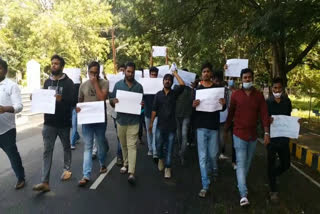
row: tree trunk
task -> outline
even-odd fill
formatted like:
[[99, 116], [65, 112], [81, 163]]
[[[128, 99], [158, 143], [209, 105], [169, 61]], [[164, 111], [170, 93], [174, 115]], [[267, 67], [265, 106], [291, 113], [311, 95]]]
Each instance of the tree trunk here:
[[277, 41], [272, 44], [272, 76], [273, 78], [278, 77], [282, 78], [285, 88], [287, 85], [287, 77], [286, 64], [286, 60], [285, 51], [284, 42], [280, 41]]

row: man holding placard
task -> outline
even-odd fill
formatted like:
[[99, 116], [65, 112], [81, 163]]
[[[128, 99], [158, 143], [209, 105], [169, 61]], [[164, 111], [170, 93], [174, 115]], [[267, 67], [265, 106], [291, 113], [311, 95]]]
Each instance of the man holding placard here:
[[[157, 119], [156, 117], [153, 123], [153, 128], [152, 132], [150, 132], [148, 131], [150, 124], [151, 119], [152, 107], [155, 95], [156, 94], [147, 94], [143, 96], [144, 105], [145, 121], [146, 128], [147, 132], [148, 152], [149, 157], [150, 156], [153, 156], [154, 159], [158, 158], [156, 148], [156, 135]], [[149, 74], [150, 78], [157, 78], [158, 76], [158, 68], [154, 67], [151, 67], [149, 70]]]
[[21, 99], [21, 93], [19, 88], [17, 84], [6, 78], [6, 75], [8, 71], [8, 66], [6, 62], [0, 58], [0, 148], [5, 152], [9, 159], [12, 167], [16, 176], [18, 180], [15, 186], [15, 189], [22, 189], [25, 185], [25, 174], [20, 155], [17, 148], [16, 141], [16, 133], [15, 114], [21, 112], [23, 108], [23, 105]]
[[[186, 86], [183, 91], [178, 97], [176, 103], [176, 115], [177, 131], [178, 153], [182, 165], [184, 165], [185, 159], [185, 153], [187, 145], [189, 128], [192, 112], [192, 101], [193, 103], [192, 89], [186, 85]], [[187, 68], [182, 71], [188, 72]], [[195, 79], [195, 74], [192, 81], [193, 83]], [[175, 87], [180, 87], [176, 85]]]
[[[107, 169], [105, 163], [108, 147], [105, 135], [106, 130], [107, 126], [107, 118], [105, 112], [106, 107], [104, 103], [108, 96], [108, 87], [109, 89], [108, 81], [100, 78], [100, 65], [97, 61], [92, 61], [88, 66], [88, 70], [89, 80], [80, 85], [79, 94], [79, 103], [90, 103], [95, 102], [102, 101], [104, 106], [103, 114], [105, 118], [104, 117], [104, 122], [98, 121], [93, 121], [86, 123], [82, 123], [82, 131], [84, 142], [84, 149], [83, 172], [83, 177], [78, 184], [80, 187], [84, 186], [89, 182], [91, 174], [92, 166], [92, 152], [94, 140], [97, 145], [98, 149], [98, 157], [100, 165], [100, 173], [106, 173]], [[82, 110], [79, 104], [76, 109], [79, 114]]]
[[[267, 151], [268, 165], [268, 172], [270, 191], [270, 197], [271, 201], [277, 203], [279, 200], [277, 182], [277, 178], [284, 172], [289, 169], [290, 165], [290, 161], [289, 138], [287, 137], [272, 137], [269, 144], [266, 144]], [[279, 78], [275, 78], [272, 83], [272, 95], [268, 98], [267, 102], [269, 115], [271, 118], [271, 125], [274, 119], [271, 115], [284, 115], [291, 116], [292, 107], [291, 102], [287, 95], [284, 92], [283, 81]], [[277, 155], [280, 161], [280, 165], [276, 165]]]
[[[135, 64], [132, 62], [127, 62], [125, 70], [125, 78], [117, 82], [111, 95], [110, 104], [117, 112], [117, 123], [118, 135], [121, 145], [123, 157], [123, 166], [120, 170], [120, 173], [124, 174], [128, 172], [129, 174], [128, 181], [131, 185], [135, 183], [135, 172], [137, 149], [137, 144], [139, 128], [140, 117], [142, 96], [143, 92], [143, 88], [141, 84], [137, 82], [134, 78], [135, 74]], [[141, 98], [139, 103], [131, 103], [131, 104], [123, 106], [121, 102], [125, 103], [130, 102], [127, 91], [135, 95], [132, 100], [135, 102], [137, 97], [139, 98], [141, 94]], [[117, 105], [119, 105], [119, 111], [117, 111]], [[140, 108], [137, 108], [137, 105], [140, 105]], [[122, 97], [120, 100], [120, 96]]]
[[232, 123], [234, 124], [233, 131], [234, 146], [236, 153], [236, 157], [237, 167], [236, 171], [239, 193], [240, 191], [240, 206], [249, 206], [249, 201], [247, 197], [248, 192], [246, 182], [246, 180], [255, 151], [255, 149], [257, 142], [257, 122], [260, 115], [264, 129], [264, 141], [266, 144], [270, 141], [269, 126], [269, 119], [266, 101], [265, 100], [263, 94], [253, 87], [253, 79], [254, 75], [252, 69], [247, 68], [242, 70], [240, 76], [242, 83], [242, 89], [239, 90], [232, 93], [227, 120], [224, 129], [224, 134], [225, 142], [227, 139], [227, 133]]
[[64, 171], [61, 177], [61, 180], [67, 180], [71, 178], [71, 159], [70, 136], [70, 130], [72, 123], [71, 116], [72, 118], [72, 109], [75, 105], [76, 101], [75, 96], [75, 90], [73, 82], [70, 78], [62, 72], [65, 64], [64, 59], [58, 55], [54, 55], [51, 59], [51, 76], [44, 82], [44, 89], [55, 90], [56, 94], [55, 110], [55, 114], [44, 114], [44, 124], [42, 132], [44, 144], [43, 161], [41, 183], [34, 186], [32, 190], [44, 192], [50, 191], [49, 180], [54, 147], [57, 136], [60, 138], [64, 151]]
[[[213, 76], [212, 67], [211, 63], [206, 63], [201, 67], [202, 76], [202, 80], [201, 85], [198, 86], [196, 90], [196, 98], [193, 102], [193, 107], [196, 108], [195, 117], [195, 124], [197, 133], [198, 153], [202, 184], [202, 188], [198, 195], [202, 198], [206, 197], [209, 187], [211, 182], [208, 174], [213, 174], [214, 177], [218, 175], [217, 157], [219, 150], [219, 145], [218, 134], [220, 122], [219, 116], [221, 110], [225, 110], [226, 106], [226, 103], [224, 98], [224, 88], [219, 85], [214, 84], [212, 77], [214, 79], [218, 77], [216, 72]], [[212, 96], [202, 99], [198, 95], [206, 90], [212, 90], [213, 88], [222, 89], [220, 92], [214, 92], [216, 93], [220, 93], [221, 98], [216, 100], [216, 97]], [[199, 108], [201, 104], [207, 102], [208, 98], [214, 102], [219, 105], [219, 109], [209, 110], [211, 109], [201, 109]], [[209, 93], [213, 95], [214, 91]]]
[[[165, 168], [164, 178], [171, 178], [171, 161], [172, 157], [173, 145], [175, 140], [176, 130], [175, 112], [176, 108], [176, 100], [178, 96], [182, 93], [185, 85], [184, 82], [177, 73], [176, 71], [173, 71], [172, 74], [166, 74], [163, 78], [163, 84], [164, 88], [156, 94], [153, 105], [152, 109], [151, 120], [149, 127], [149, 132], [152, 132], [153, 127], [153, 123], [156, 117], [158, 117], [158, 121], [156, 133], [157, 145], [157, 152], [159, 160], [158, 163], [158, 168], [161, 172]], [[178, 81], [180, 86], [172, 91], [173, 80], [174, 76]]]

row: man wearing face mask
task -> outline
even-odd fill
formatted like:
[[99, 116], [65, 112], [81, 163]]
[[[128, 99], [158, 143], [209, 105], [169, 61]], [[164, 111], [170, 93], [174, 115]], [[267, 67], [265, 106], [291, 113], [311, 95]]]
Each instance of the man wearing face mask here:
[[55, 114], [44, 114], [44, 124], [42, 132], [44, 144], [43, 161], [41, 183], [34, 186], [32, 190], [45, 192], [50, 191], [49, 182], [50, 172], [54, 147], [57, 136], [60, 138], [64, 151], [64, 171], [61, 177], [61, 180], [67, 180], [71, 178], [71, 158], [70, 135], [70, 130], [72, 123], [72, 108], [76, 105], [75, 92], [75, 88], [72, 80], [68, 78], [68, 76], [63, 73], [63, 70], [65, 63], [64, 59], [58, 55], [54, 55], [51, 59], [51, 76], [44, 82], [44, 89], [49, 89], [56, 90], [56, 107]]
[[[289, 169], [290, 165], [290, 157], [289, 142], [289, 138], [283, 137], [277, 137], [275, 138], [271, 138], [269, 144], [267, 144], [268, 169], [269, 185], [271, 190], [270, 193], [270, 197], [271, 201], [277, 203], [279, 200], [278, 194], [277, 179], [280, 175]], [[291, 116], [292, 107], [290, 99], [284, 93], [283, 82], [281, 78], [275, 78], [273, 81], [272, 90], [272, 94], [267, 101], [269, 116], [276, 115], [284, 115]], [[276, 165], [277, 154], [280, 160], [280, 165]], [[271, 118], [271, 123], [273, 122], [273, 118]]]
[[246, 182], [246, 180], [255, 151], [257, 140], [257, 122], [260, 115], [264, 129], [264, 143], [267, 144], [270, 142], [269, 129], [269, 119], [266, 101], [265, 100], [263, 94], [253, 87], [253, 71], [248, 68], [242, 70], [240, 76], [243, 86], [240, 90], [232, 93], [231, 100], [227, 120], [225, 126], [225, 140], [227, 137], [227, 132], [233, 121], [234, 125], [233, 130], [233, 137], [236, 156], [237, 167], [236, 171], [238, 187], [240, 194], [240, 206], [249, 206], [249, 201], [247, 197], [248, 192]]

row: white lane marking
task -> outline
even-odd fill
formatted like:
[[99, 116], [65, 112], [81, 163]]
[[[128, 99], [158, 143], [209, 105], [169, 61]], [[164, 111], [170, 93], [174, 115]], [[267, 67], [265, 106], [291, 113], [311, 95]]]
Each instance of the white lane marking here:
[[109, 164], [107, 167], [107, 172], [100, 175], [96, 180], [91, 186], [90, 189], [95, 190], [107, 175], [111, 170], [115, 164], [117, 160], [117, 157], [115, 157]]
[[[311, 182], [316, 185], [316, 186], [320, 188], [320, 184], [312, 178], [297, 167], [292, 163], [291, 162], [291, 166], [296, 170], [302, 175], [306, 178]], [[258, 141], [262, 144], [264, 144], [262, 139], [258, 138]]]
[[291, 162], [291, 166], [304, 176], [311, 182], [316, 185], [316, 186], [320, 188], [320, 184], [308, 175], [306, 174], [297, 167], [292, 163]]

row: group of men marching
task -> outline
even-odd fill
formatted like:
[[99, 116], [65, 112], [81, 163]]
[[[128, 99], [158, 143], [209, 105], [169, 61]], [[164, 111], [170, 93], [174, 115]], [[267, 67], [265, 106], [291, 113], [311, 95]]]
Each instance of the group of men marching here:
[[[270, 199], [275, 202], [279, 200], [277, 181], [278, 176], [288, 169], [290, 165], [289, 138], [270, 138], [270, 125], [273, 121], [271, 115], [290, 115], [292, 109], [290, 100], [285, 92], [283, 83], [280, 78], [274, 79], [272, 85], [272, 93], [266, 101], [263, 94], [253, 86], [254, 74], [252, 70], [248, 68], [241, 70], [240, 82], [242, 86], [236, 89], [234, 79], [223, 81], [223, 71], [214, 71], [211, 63], [204, 63], [201, 68], [201, 79], [187, 86], [176, 70], [163, 76], [163, 89], [153, 95], [144, 95], [141, 101], [144, 111], [144, 117], [147, 133], [148, 155], [153, 157], [159, 170], [164, 172], [164, 177], [168, 179], [172, 178], [172, 161], [175, 145], [177, 145], [180, 161], [184, 164], [187, 145], [191, 138], [195, 139], [197, 146], [202, 186], [199, 193], [199, 197], [206, 197], [210, 186], [215, 180], [218, 175], [218, 159], [220, 152], [220, 141], [227, 142], [228, 136], [232, 136], [233, 158], [240, 197], [240, 207], [249, 205], [247, 185], [246, 180], [255, 151], [257, 140], [257, 120], [261, 119], [264, 131], [264, 143], [268, 152], [268, 173], [270, 184]], [[77, 87], [69, 77], [63, 73], [65, 62], [61, 56], [55, 54], [51, 59], [51, 74], [44, 84], [43, 89], [56, 90], [56, 109], [54, 114], [44, 114], [44, 122], [42, 133], [44, 146], [41, 182], [33, 187], [33, 191], [50, 192], [49, 181], [55, 142], [58, 135], [64, 150], [64, 162], [61, 180], [69, 180], [72, 175], [71, 169], [72, 151], [80, 137], [76, 130], [77, 126], [76, 117], [81, 110], [76, 104], [83, 102], [104, 101], [108, 100], [113, 109], [120, 101], [116, 96], [118, 90], [143, 94], [143, 86], [135, 78], [136, 65], [130, 62], [120, 68], [125, 78], [116, 83], [112, 92], [109, 91], [109, 81], [100, 77], [100, 63], [93, 61], [88, 66], [88, 73], [89, 79]], [[8, 64], [0, 58], [0, 147], [7, 155], [18, 180], [15, 189], [22, 189], [25, 184], [25, 176], [20, 155], [16, 145], [16, 137], [15, 114], [20, 112], [23, 108], [19, 87], [7, 78]], [[113, 111], [112, 116], [117, 133], [118, 148], [117, 155], [117, 163], [121, 165], [120, 173], [128, 175], [128, 182], [134, 185], [136, 181], [136, 167], [137, 145], [141, 115], [122, 113]], [[97, 148], [97, 155], [100, 165], [100, 173], [107, 173], [106, 156], [109, 149], [108, 141], [106, 137], [107, 121], [106, 104], [105, 106], [105, 123], [82, 124], [82, 141], [84, 145], [83, 164], [83, 175], [77, 184], [82, 187], [87, 185], [91, 179], [93, 152], [94, 144]], [[221, 104], [221, 110], [212, 112], [196, 111], [202, 101], [194, 98], [199, 90], [225, 87], [225, 97], [215, 101]], [[149, 72], [149, 78], [157, 78], [159, 71], [157, 67], [150, 67]], [[221, 122], [220, 117], [222, 112], [227, 109], [228, 113], [226, 121]], [[276, 164], [277, 155], [280, 159], [280, 165]], [[178, 83], [173, 88], [174, 78]]]

